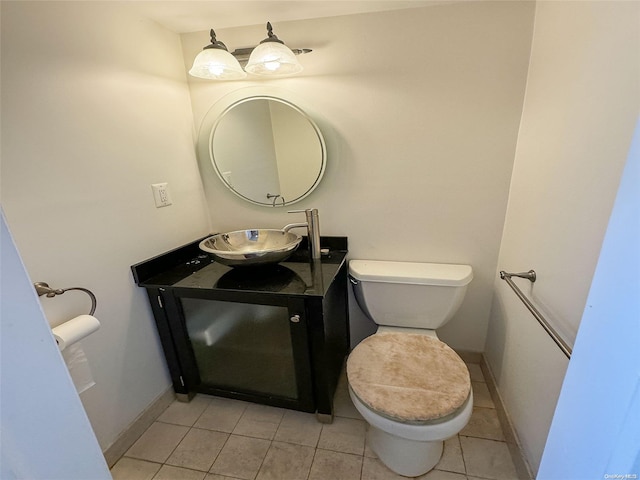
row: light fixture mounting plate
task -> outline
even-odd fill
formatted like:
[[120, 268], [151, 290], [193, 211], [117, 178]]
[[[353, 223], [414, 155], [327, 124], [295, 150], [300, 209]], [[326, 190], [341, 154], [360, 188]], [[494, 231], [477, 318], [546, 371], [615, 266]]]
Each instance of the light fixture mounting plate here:
[[[244, 67], [248, 61], [251, 53], [255, 47], [247, 47], [243, 48], [239, 48], [230, 53], [237, 59], [240, 64]], [[312, 49], [304, 48], [301, 49], [297, 48], [292, 48], [291, 51], [296, 55], [306, 54], [312, 52]]]

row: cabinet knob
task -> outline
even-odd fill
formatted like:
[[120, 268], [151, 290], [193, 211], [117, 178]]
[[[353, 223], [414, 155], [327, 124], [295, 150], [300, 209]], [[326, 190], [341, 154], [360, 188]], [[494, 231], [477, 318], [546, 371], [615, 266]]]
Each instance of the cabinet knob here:
[[294, 323], [299, 323], [300, 321], [300, 315], [296, 314], [290, 317], [290, 321]]

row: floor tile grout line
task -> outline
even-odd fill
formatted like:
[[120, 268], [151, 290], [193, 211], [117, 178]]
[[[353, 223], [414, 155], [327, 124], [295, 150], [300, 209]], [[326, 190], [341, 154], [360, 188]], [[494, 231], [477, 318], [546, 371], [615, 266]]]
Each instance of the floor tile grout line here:
[[264, 457], [263, 457], [259, 467], [258, 468], [253, 478], [253, 480], [257, 479], [258, 476], [262, 467], [264, 464], [265, 459], [266, 459], [268, 454], [271, 449], [273, 442], [271, 439], [269, 442], [269, 446], [266, 451]]
[[465, 476], [468, 476], [467, 466], [466, 463], [462, 446], [461, 436], [458, 432], [457, 437], [458, 444], [460, 448], [460, 455], [462, 462], [465, 474]]
[[[207, 470], [207, 474], [211, 473], [211, 469], [220, 455], [222, 451], [228, 442], [231, 437], [231, 434], [227, 434], [227, 438], [225, 440], [223, 444], [210, 465]], [[225, 433], [227, 432], [222, 432]]]
[[[189, 427], [189, 429], [183, 437], [165, 460], [161, 465], [166, 465], [175, 467], [179, 468], [183, 468], [194, 471], [201, 472], [205, 472], [205, 475], [211, 473], [210, 470], [220, 454], [222, 450], [227, 443], [232, 434], [231, 433], [214, 430], [204, 429], [196, 427]], [[183, 441], [186, 437], [193, 429], [213, 432], [220, 433], [227, 435], [227, 437], [224, 442], [220, 449], [207, 469], [205, 471], [196, 468], [174, 465], [167, 462]]]
[[460, 437], [472, 438], [477, 439], [495, 442], [496, 443], [502, 443], [506, 445], [507, 443], [506, 441], [502, 440], [497, 440], [489, 438], [479, 437], [468, 435], [460, 435]]
[[191, 427], [188, 427], [188, 429], [184, 435], [182, 437], [177, 443], [176, 445], [162, 463], [163, 467], [166, 463], [166, 462], [172, 455], [187, 435], [191, 429]]
[[[193, 423], [192, 428], [199, 428], [194, 426], [196, 425], [196, 424], [208, 409], [212, 403], [212, 399], [208, 399], [207, 405]], [[224, 433], [228, 433], [227, 439], [225, 441], [213, 462], [212, 463], [209, 467], [207, 473], [210, 473], [210, 470], [224, 447], [228, 441], [230, 437], [231, 434], [228, 432], [221, 432]], [[234, 427], [235, 429], [235, 424]], [[208, 430], [210, 429], [205, 429]]]
[[[158, 423], [173, 425], [187, 428], [186, 432], [164, 462], [159, 463], [155, 461], [135, 457], [131, 457], [125, 454], [120, 458], [125, 457], [146, 462], [160, 466], [159, 469], [166, 465], [179, 468], [183, 468], [195, 472], [202, 473], [204, 471], [193, 468], [167, 464], [166, 462], [174, 453], [180, 444], [193, 429], [218, 432], [227, 435], [225, 440], [220, 449], [213, 459], [211, 465], [208, 470], [203, 473], [206, 475], [211, 474], [210, 470], [232, 435], [240, 437], [255, 438], [269, 441], [269, 447], [260, 464], [256, 478], [259, 474], [260, 470], [263, 466], [268, 454], [272, 447], [278, 432], [283, 424], [284, 415], [280, 417], [278, 422], [274, 424], [275, 426], [275, 432], [271, 438], [257, 437], [245, 434], [234, 433], [234, 431], [247, 411], [247, 404], [234, 423], [232, 431], [224, 431], [207, 428], [200, 426], [196, 427], [195, 424], [199, 421], [210, 406], [210, 401], [206, 405], [196, 420], [189, 425], [164, 421], [156, 419]], [[306, 445], [302, 443], [297, 443], [293, 441], [277, 440], [282, 443], [297, 446], [303, 446], [313, 448], [313, 457], [306, 478], [308, 480], [311, 475], [311, 468], [316, 458], [319, 450], [330, 452], [343, 453], [347, 453], [337, 450], [325, 447], [320, 449], [320, 440], [325, 427], [322, 425], [313, 445]], [[461, 437], [472, 439], [478, 439], [505, 444], [505, 441], [493, 438], [488, 438], [483, 436], [470, 434], [457, 435], [460, 448], [462, 453]], [[360, 468], [360, 478], [364, 471], [366, 441], [362, 451], [362, 453], [352, 453], [360, 458], [361, 463]], [[345, 419], [362, 421], [362, 418], [355, 418], [352, 416], [335, 414], [335, 417]], [[464, 469], [464, 475], [469, 475], [464, 454], [462, 454], [462, 465]], [[478, 406], [477, 409], [486, 410], [496, 410], [495, 406]], [[473, 380], [480, 383], [487, 383], [477, 380]], [[159, 471], [153, 476], [157, 476]], [[502, 429], [502, 423], [500, 425]]]
[[309, 466], [309, 471], [306, 476], [305, 480], [310, 480], [311, 473], [316, 456], [317, 452], [317, 448], [318, 447], [314, 448], [314, 451], [310, 467]]

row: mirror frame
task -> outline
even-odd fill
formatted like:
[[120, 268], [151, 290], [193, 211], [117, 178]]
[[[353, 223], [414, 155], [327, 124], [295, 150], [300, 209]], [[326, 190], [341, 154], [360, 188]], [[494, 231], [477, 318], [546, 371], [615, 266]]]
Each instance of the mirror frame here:
[[[327, 162], [327, 151], [326, 142], [322, 132], [314, 119], [300, 107], [291, 101], [276, 95], [259, 93], [251, 94], [239, 91], [235, 95], [225, 97], [216, 103], [206, 114], [202, 122], [198, 138], [198, 152], [202, 160], [206, 155], [217, 176], [225, 187], [239, 197], [252, 204], [269, 207], [279, 207], [288, 206], [302, 200], [317, 188], [325, 173]], [[321, 166], [313, 184], [309, 186], [303, 194], [294, 199], [279, 204], [275, 198], [273, 202], [267, 201], [263, 202], [245, 195], [237, 191], [226, 181], [215, 160], [213, 149], [213, 139], [216, 129], [226, 113], [235, 107], [247, 102], [260, 99], [274, 101], [284, 104], [293, 109], [309, 122], [315, 133], [321, 150]]]

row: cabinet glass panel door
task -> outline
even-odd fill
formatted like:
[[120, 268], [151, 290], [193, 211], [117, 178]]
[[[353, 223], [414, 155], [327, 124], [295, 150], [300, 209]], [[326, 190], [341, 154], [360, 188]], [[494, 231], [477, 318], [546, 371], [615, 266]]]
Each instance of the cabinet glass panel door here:
[[187, 329], [191, 342], [202, 383], [227, 390], [270, 395], [297, 400], [298, 396], [290, 322], [289, 309], [284, 306], [264, 305], [218, 301], [183, 297], [181, 301]]

